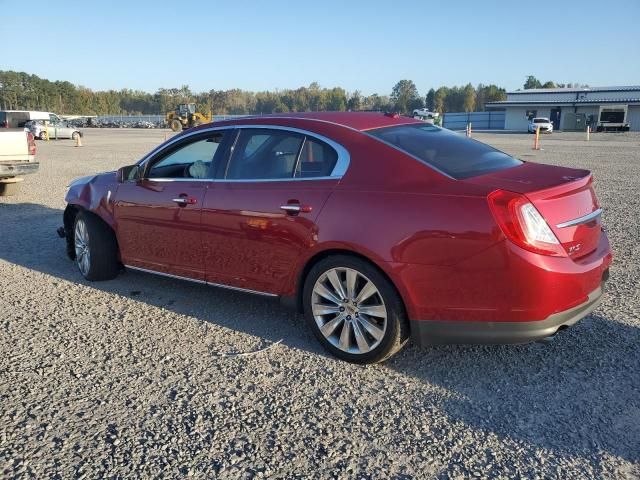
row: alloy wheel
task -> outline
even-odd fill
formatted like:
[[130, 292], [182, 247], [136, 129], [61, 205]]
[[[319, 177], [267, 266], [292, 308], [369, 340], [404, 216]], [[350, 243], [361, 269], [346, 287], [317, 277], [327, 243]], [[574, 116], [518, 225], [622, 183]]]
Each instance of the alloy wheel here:
[[74, 233], [74, 243], [76, 258], [76, 262], [81, 272], [85, 277], [88, 273], [90, 268], [90, 261], [89, 238], [87, 226], [83, 220], [79, 219], [76, 223]]
[[347, 353], [354, 354], [364, 354], [376, 348], [384, 338], [387, 326], [387, 310], [383, 299], [377, 286], [364, 275], [354, 268], [331, 268], [320, 276], [313, 287], [312, 296], [312, 312], [316, 323], [323, 337], [337, 348]]

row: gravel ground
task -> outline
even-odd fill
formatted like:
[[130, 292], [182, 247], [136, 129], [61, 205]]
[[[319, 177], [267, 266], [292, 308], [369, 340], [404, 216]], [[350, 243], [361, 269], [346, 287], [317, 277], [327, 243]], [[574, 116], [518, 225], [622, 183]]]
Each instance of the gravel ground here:
[[[74, 148], [72, 141], [38, 142], [41, 171], [27, 178], [18, 196], [0, 199], [0, 274], [0, 466], [3, 477], [62, 478], [175, 478], [185, 476], [200, 478], [455, 478], [459, 477], [596, 478], [640, 478], [640, 194], [640, 134], [594, 134], [588, 144], [580, 134], [560, 133], [542, 137], [542, 152], [531, 151], [532, 136], [521, 134], [479, 134], [475, 137], [528, 160], [592, 169], [615, 256], [606, 298], [594, 313], [550, 343], [519, 346], [448, 346], [420, 349], [411, 345], [382, 366], [362, 367], [340, 362], [324, 354], [301, 318], [268, 299], [132, 272], [105, 283], [86, 283], [65, 255], [63, 242], [54, 234], [61, 221], [65, 186], [72, 178], [129, 164], [164, 139], [164, 131], [124, 130], [87, 130], [83, 148]], [[266, 351], [250, 355], [235, 355], [268, 347]]]

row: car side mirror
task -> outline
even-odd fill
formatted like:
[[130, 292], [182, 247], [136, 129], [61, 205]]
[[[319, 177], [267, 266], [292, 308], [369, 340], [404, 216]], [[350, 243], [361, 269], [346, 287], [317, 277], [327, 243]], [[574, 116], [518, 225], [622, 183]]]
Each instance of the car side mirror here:
[[142, 172], [139, 165], [135, 164], [119, 168], [117, 171], [117, 183], [124, 183], [128, 181], [135, 181], [139, 180]]

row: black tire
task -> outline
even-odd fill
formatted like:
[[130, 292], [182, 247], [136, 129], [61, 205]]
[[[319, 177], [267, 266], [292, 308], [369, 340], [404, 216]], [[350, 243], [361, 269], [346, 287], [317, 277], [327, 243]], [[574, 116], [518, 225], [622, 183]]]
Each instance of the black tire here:
[[47, 132], [43, 130], [43, 131], [40, 132], [39, 137], [40, 140], [46, 140], [47, 136]]
[[79, 136], [80, 135], [79, 132], [73, 132], [71, 138], [72, 140], [76, 140]]
[[20, 182], [0, 182], [0, 197], [5, 196], [10, 196], [17, 195], [20, 189]]
[[[302, 294], [302, 300], [305, 318], [309, 326], [324, 348], [336, 357], [351, 362], [361, 364], [371, 364], [385, 361], [400, 350], [407, 343], [409, 336], [409, 326], [403, 302], [394, 286], [380, 270], [370, 263], [357, 257], [346, 255], [334, 255], [321, 260], [313, 266], [306, 277]], [[353, 269], [374, 284], [386, 308], [386, 329], [378, 345], [365, 353], [350, 353], [337, 347], [323, 335], [313, 313], [312, 306], [314, 286], [320, 277], [334, 268], [343, 269]], [[352, 322], [357, 323], [355, 316]]]
[[174, 120], [171, 120], [170, 125], [171, 130], [175, 132], [181, 132], [183, 128], [183, 126], [180, 120], [176, 119], [172, 119]]
[[[112, 229], [98, 217], [88, 212], [82, 211], [76, 217], [74, 223], [73, 236], [75, 251], [74, 250], [75, 262], [79, 269], [81, 274], [89, 281], [98, 281], [109, 280], [115, 278], [120, 270], [120, 266], [118, 258], [118, 247], [116, 238]], [[76, 241], [76, 236], [79, 231], [79, 223], [83, 223], [86, 229], [87, 236], [85, 244], [89, 254], [87, 268], [83, 268], [80, 263], [82, 260], [83, 256], [78, 254], [78, 244]]]

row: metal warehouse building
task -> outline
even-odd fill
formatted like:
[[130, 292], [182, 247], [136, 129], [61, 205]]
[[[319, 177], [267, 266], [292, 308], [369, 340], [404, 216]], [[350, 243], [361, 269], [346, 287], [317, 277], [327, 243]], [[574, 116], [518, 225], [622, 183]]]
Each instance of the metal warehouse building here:
[[556, 130], [585, 130], [588, 124], [594, 130], [625, 130], [640, 131], [640, 86], [569, 88], [532, 89], [509, 92], [505, 101], [490, 102], [485, 105], [488, 110], [505, 110], [505, 130], [526, 131], [530, 117], [547, 117], [552, 121]]

